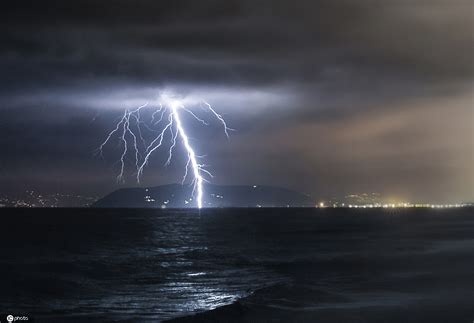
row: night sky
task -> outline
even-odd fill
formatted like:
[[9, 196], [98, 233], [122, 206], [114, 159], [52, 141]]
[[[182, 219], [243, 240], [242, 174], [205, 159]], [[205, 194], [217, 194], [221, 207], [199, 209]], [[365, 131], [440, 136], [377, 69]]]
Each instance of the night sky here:
[[[0, 9], [0, 194], [32, 188], [47, 192], [69, 192], [102, 195], [118, 188], [136, 185], [131, 172], [125, 184], [116, 184], [118, 150], [109, 147], [104, 160], [94, 156], [94, 152], [126, 108], [136, 107], [146, 102], [156, 104], [159, 91], [170, 90], [184, 97], [191, 95], [203, 97], [236, 129], [228, 141], [217, 124], [202, 128], [190, 119], [186, 120], [197, 151], [205, 155], [216, 184], [265, 184], [286, 187], [320, 197], [342, 197], [351, 193], [378, 192], [386, 196], [414, 201], [443, 202], [474, 200], [473, 86], [474, 74], [473, 54], [474, 6], [471, 0], [396, 0], [229, 1], [74, 0], [70, 1], [10, 1]], [[163, 158], [155, 156], [146, 170], [143, 185], [156, 185], [179, 182], [183, 171], [180, 157], [168, 168], [163, 167]]]

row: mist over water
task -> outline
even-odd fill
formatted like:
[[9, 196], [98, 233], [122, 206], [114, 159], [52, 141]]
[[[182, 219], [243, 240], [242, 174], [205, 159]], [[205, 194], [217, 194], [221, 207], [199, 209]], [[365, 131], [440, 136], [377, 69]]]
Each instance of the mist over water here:
[[0, 290], [9, 292], [0, 294], [1, 310], [29, 314], [37, 320], [62, 319], [109, 321], [118, 320], [159, 321], [214, 309], [252, 294], [246, 306], [264, 307], [285, 313], [300, 313], [314, 317], [328, 311], [344, 312], [371, 308], [372, 315], [385, 310], [429, 315], [432, 308], [442, 309], [450, 318], [474, 313], [469, 304], [474, 297], [474, 219], [471, 209], [445, 210], [404, 210], [232, 209], [198, 210], [87, 209], [15, 210], [5, 210], [0, 219], [3, 232], [0, 238]]

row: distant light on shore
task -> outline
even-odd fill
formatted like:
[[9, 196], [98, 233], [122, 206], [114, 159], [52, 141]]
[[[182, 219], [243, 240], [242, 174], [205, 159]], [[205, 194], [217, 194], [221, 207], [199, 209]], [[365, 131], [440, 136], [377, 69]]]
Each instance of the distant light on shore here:
[[327, 205], [323, 202], [321, 202], [315, 207], [320, 208], [324, 208], [328, 207], [337, 208], [361, 208], [365, 209], [370, 208], [382, 208], [386, 209], [405, 208], [423, 208], [444, 209], [455, 208], [470, 207], [474, 206], [472, 203], [443, 204], [436, 204], [416, 203], [412, 203], [404, 202], [400, 203], [376, 204], [351, 204], [345, 205], [344, 203], [340, 204], [332, 204], [331, 206]]

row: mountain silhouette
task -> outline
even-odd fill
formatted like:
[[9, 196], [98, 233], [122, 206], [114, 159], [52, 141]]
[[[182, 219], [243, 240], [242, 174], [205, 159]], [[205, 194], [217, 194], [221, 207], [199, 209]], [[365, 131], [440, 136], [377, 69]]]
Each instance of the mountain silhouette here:
[[[236, 185], [228, 186], [207, 184], [204, 186], [203, 203], [203, 207], [311, 207], [315, 205], [310, 197], [304, 194], [287, 189], [267, 186], [254, 185], [250, 186], [240, 185]], [[196, 202], [192, 195], [192, 187], [187, 185], [174, 184], [145, 188], [126, 188], [117, 190], [107, 195], [93, 204], [92, 207], [113, 208], [179, 208], [196, 207]]]

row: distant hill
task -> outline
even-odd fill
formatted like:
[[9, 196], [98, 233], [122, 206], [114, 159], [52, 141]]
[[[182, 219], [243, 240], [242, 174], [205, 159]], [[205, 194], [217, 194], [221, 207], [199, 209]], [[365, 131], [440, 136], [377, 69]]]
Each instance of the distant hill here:
[[[293, 191], [287, 189], [265, 186], [225, 186], [206, 184], [204, 190], [203, 207], [313, 207], [314, 203], [309, 196]], [[94, 203], [91, 207], [112, 208], [178, 208], [195, 207], [196, 204], [192, 197], [192, 187], [187, 185], [173, 184], [147, 188], [132, 188], [120, 189], [111, 193]]]

